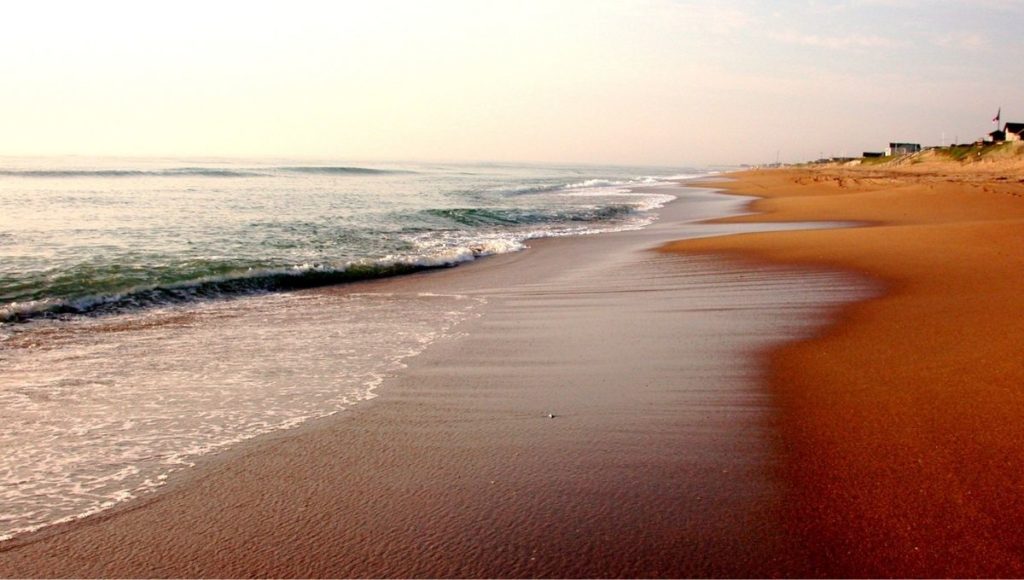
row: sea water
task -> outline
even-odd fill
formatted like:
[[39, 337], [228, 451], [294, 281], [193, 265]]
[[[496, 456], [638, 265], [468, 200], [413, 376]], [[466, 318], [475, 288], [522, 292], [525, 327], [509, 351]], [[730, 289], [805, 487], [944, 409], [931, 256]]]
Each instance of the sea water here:
[[696, 174], [686, 168], [537, 166], [502, 164], [344, 163], [283, 160], [135, 159], [0, 159], [0, 449], [0, 539], [97, 512], [160, 486], [173, 473], [194, 464], [197, 458], [257, 436], [330, 415], [375, 396], [374, 388], [404, 363], [479, 309], [480, 297], [349, 292], [325, 294], [297, 290], [452, 266], [492, 254], [518, 251], [531, 238], [595, 233], [644, 227], [672, 195], [631, 192], [630, 187]]

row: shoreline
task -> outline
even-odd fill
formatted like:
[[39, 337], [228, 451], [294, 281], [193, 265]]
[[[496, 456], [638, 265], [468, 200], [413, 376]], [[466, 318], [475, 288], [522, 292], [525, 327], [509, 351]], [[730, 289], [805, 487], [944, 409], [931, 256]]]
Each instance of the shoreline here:
[[1018, 459], [1024, 454], [1024, 430], [1019, 419], [1024, 408], [1024, 373], [1019, 356], [1024, 347], [1024, 324], [1019, 317], [1024, 264], [1020, 235], [1024, 221], [1024, 186], [997, 175], [889, 172], [829, 168], [747, 172], [721, 187], [734, 193], [761, 197], [751, 208], [764, 213], [721, 220], [730, 223], [821, 218], [867, 222], [869, 227], [733, 236], [671, 243], [661, 251], [721, 255], [758, 263], [790, 264], [849, 272], [883, 283], [883, 294], [843, 307], [836, 322], [820, 335], [772, 350], [767, 382], [776, 399], [788, 492], [786, 521], [790, 533], [812, 545], [811, 574], [824, 576], [923, 577], [1021, 576], [1024, 572], [1024, 539], [1018, 531], [1024, 522], [1023, 478]]
[[[408, 292], [437, 289], [489, 297], [484, 319], [459, 330], [470, 336], [434, 345], [378, 390], [382, 396], [346, 412], [213, 457], [161, 491], [98, 516], [8, 542], [0, 548], [0, 570], [4, 575], [225, 576], [418, 576], [717, 575], [800, 572], [803, 559], [773, 523], [779, 510], [765, 400], [758, 392], [755, 367], [748, 367], [765, 346], [810, 332], [838, 297], [824, 298], [820, 290], [839, 288], [847, 301], [860, 291], [840, 277], [822, 274], [818, 294], [807, 285], [810, 273], [759, 267], [738, 270], [712, 260], [663, 257], [647, 250], [689, 232], [748, 231], [749, 225], [692, 225], [707, 216], [685, 204], [740, 208], [746, 202], [693, 190], [692, 198], [665, 212], [691, 211], [682, 224], [665, 217], [645, 230], [534, 242], [530, 251], [491, 258], [473, 266], [360, 284], [360, 291]], [[678, 344], [681, 327], [663, 319], [669, 311], [715, 331], [694, 345]], [[612, 328], [634, 338], [625, 345], [609, 345], [604, 335]], [[635, 384], [641, 391], [625, 394], [620, 387]]]

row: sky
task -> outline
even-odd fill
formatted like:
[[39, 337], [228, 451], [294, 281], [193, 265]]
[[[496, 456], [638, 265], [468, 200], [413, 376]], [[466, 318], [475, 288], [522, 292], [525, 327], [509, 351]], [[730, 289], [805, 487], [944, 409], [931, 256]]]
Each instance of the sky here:
[[1024, 121], [1024, 0], [713, 1], [661, 0], [456, 1], [106, 2], [24, 2], [5, 4], [0, 30], [0, 155], [286, 157], [361, 160], [503, 161], [694, 166], [804, 160], [882, 150], [890, 140], [928, 144], [974, 141], [995, 127], [991, 120], [1001, 106], [1003, 121]]

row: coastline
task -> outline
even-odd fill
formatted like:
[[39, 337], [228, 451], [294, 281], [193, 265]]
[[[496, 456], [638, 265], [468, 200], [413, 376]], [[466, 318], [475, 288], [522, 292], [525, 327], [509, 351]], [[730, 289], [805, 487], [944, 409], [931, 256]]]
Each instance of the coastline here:
[[805, 574], [803, 547], [791, 541], [778, 520], [783, 511], [771, 405], [758, 383], [761, 350], [815, 332], [835, 304], [863, 296], [864, 287], [843, 276], [772, 267], [733, 267], [712, 258], [687, 258], [648, 251], [678, 237], [790, 228], [797, 225], [694, 224], [698, 220], [740, 211], [745, 201], [688, 189], [694, 194], [667, 207], [658, 223], [639, 231], [533, 242], [530, 251], [495, 257], [467, 267], [360, 284], [359, 292], [460, 292], [489, 300], [481, 318], [459, 326], [460, 337], [435, 344], [379, 389], [381, 397], [332, 418], [248, 444], [205, 462], [157, 493], [85, 520], [20, 537], [0, 547], [0, 573], [9, 576], [661, 576]]
[[810, 564], [814, 575], [875, 577], [1024, 576], [1024, 496], [1020, 457], [1024, 454], [1023, 381], [1024, 322], [1019, 315], [1024, 274], [1024, 249], [1019, 242], [1024, 220], [1024, 185], [988, 168], [985, 172], [947, 168], [898, 172], [835, 168], [746, 172], [722, 187], [730, 192], [761, 197], [751, 208], [761, 213], [722, 220], [730, 223], [823, 218], [865, 222], [869, 227], [746, 235], [682, 241], [664, 247], [667, 252], [727, 255], [737, 259], [848, 271], [883, 283], [884, 294], [843, 308], [838, 321], [821, 335], [771, 351], [769, 384], [776, 401], [788, 494], [786, 524], [791, 533], [813, 546]]

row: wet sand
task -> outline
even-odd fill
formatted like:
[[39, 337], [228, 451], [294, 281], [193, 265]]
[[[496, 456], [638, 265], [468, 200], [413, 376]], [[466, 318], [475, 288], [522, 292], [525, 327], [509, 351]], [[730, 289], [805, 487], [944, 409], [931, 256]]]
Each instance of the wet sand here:
[[527, 252], [492, 258], [467, 267], [333, 289], [325, 292], [462, 293], [486, 300], [477, 317], [457, 327], [459, 335], [436, 342], [378, 389], [380, 398], [301, 428], [256, 440], [201, 463], [158, 492], [85, 520], [21, 537], [0, 546], [0, 575], [9, 576], [417, 577], [422, 576], [723, 576], [802, 575], [814, 572], [812, 548], [786, 526], [790, 514], [784, 458], [793, 433], [778, 426], [776, 392], [763, 389], [764, 350], [819, 331], [840, 303], [864, 296], [869, 288], [846, 275], [650, 250], [674, 239], [794, 225], [695, 224], [691, 221], [743, 210], [746, 200], [701, 192], [669, 205], [657, 225], [641, 231], [535, 242]]
[[885, 295], [843, 309], [838, 323], [821, 336], [774, 350], [770, 360], [769, 389], [777, 403], [786, 495], [786, 524], [791, 535], [808, 545], [812, 573], [831, 576], [922, 577], [1024, 576], [1024, 290], [1024, 186], [1020, 169], [946, 164], [893, 171], [834, 169], [750, 172], [727, 186], [730, 191], [764, 197], [752, 207], [763, 214], [727, 220], [731, 222], [830, 219], [861, 221], [872, 227], [748, 235], [686, 241], [668, 246], [673, 252], [726, 254], [742, 260], [832, 268], [855, 272], [883, 283]]

